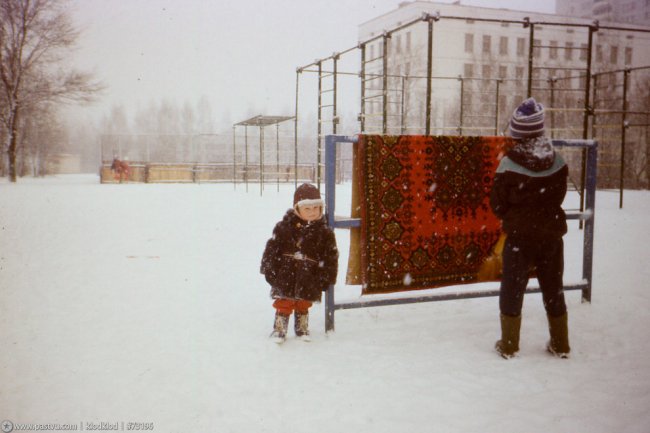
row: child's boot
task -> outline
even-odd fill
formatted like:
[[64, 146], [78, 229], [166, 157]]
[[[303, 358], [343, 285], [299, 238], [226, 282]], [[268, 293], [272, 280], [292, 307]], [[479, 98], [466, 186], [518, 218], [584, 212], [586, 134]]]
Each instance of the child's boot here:
[[288, 327], [289, 317], [288, 315], [282, 314], [276, 311], [273, 331], [270, 336], [273, 340], [275, 342], [279, 344], [285, 342]]
[[568, 314], [564, 313], [563, 315], [555, 317], [548, 315], [548, 319], [550, 336], [550, 340], [547, 345], [547, 350], [555, 356], [565, 359], [569, 357], [570, 349], [568, 335]]
[[295, 333], [297, 337], [306, 342], [311, 341], [308, 326], [309, 316], [309, 312], [297, 312], [296, 310], [294, 318], [295, 319], [294, 326]]
[[502, 314], [501, 313], [500, 318], [502, 335], [501, 339], [496, 342], [495, 347], [496, 351], [505, 359], [509, 359], [515, 356], [519, 350], [519, 341], [521, 321], [521, 315], [517, 316], [510, 316]]

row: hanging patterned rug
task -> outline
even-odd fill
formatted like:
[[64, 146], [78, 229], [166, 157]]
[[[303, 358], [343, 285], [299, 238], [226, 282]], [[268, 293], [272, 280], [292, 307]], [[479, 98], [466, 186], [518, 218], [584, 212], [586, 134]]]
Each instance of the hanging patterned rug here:
[[[361, 135], [357, 147], [356, 162], [359, 212], [362, 220], [359, 236], [360, 266], [358, 271], [348, 269], [348, 282], [358, 275], [365, 294], [410, 290], [498, 279], [493, 252], [501, 234], [499, 221], [490, 210], [489, 194], [499, 158], [511, 142], [503, 137], [399, 136]], [[351, 257], [350, 265], [354, 266], [355, 259]]]

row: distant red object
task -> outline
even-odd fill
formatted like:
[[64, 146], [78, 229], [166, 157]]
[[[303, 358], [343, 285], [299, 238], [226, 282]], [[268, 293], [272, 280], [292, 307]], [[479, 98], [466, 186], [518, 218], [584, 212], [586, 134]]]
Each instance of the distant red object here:
[[119, 181], [121, 184], [123, 180], [128, 180], [130, 172], [130, 168], [128, 163], [126, 161], [122, 161], [114, 157], [111, 167], [112, 172], [113, 170], [114, 179]]

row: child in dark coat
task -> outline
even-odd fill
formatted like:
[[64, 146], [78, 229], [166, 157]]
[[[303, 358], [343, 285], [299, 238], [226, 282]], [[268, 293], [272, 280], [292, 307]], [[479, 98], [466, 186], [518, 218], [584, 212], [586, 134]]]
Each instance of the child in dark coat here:
[[530, 269], [534, 268], [542, 292], [551, 337], [546, 349], [553, 354], [566, 359], [570, 351], [568, 338], [567, 311], [563, 291], [564, 250], [562, 237], [567, 231], [566, 216], [561, 206], [567, 191], [568, 167], [559, 154], [555, 152], [550, 139], [544, 135], [544, 108], [532, 98], [528, 98], [516, 109], [510, 121], [510, 134], [515, 140], [515, 145], [500, 162], [495, 177], [490, 199], [493, 211], [502, 221], [502, 228], [507, 237], [503, 253], [503, 272], [500, 291], [500, 305], [502, 337], [495, 346], [498, 353], [506, 359], [515, 355], [519, 349], [519, 334], [524, 293], [528, 282]]
[[309, 341], [308, 318], [308, 311], [314, 302], [320, 302], [322, 293], [336, 282], [338, 267], [338, 250], [333, 230], [327, 225], [323, 212], [324, 203], [317, 188], [310, 184], [302, 184], [296, 190], [294, 196], [294, 207], [288, 210], [281, 221], [277, 223], [273, 231], [273, 236], [267, 241], [261, 264], [261, 272], [271, 286], [271, 296], [274, 300], [273, 306], [276, 310], [273, 332], [271, 336], [278, 343], [285, 341], [290, 315], [294, 313], [294, 328], [296, 335], [305, 341]]

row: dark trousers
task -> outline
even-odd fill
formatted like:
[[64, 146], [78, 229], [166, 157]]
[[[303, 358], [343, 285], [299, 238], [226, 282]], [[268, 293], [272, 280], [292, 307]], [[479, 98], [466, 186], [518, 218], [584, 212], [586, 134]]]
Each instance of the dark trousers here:
[[543, 298], [544, 306], [548, 315], [556, 317], [566, 313], [566, 307], [563, 288], [564, 252], [562, 237], [535, 241], [507, 237], [503, 253], [503, 273], [500, 290], [500, 309], [502, 314], [510, 316], [517, 316], [521, 315], [525, 290], [528, 282], [531, 269], [535, 269]]

